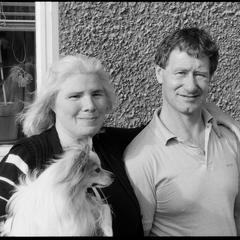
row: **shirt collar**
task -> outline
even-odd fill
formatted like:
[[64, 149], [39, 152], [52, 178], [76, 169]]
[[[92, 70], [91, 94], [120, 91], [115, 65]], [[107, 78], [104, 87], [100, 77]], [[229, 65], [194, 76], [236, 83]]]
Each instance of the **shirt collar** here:
[[203, 108], [202, 109], [202, 115], [205, 126], [208, 124], [211, 124], [213, 121], [213, 116], [209, 113], [207, 109]]
[[[161, 108], [157, 108], [154, 113], [152, 120], [150, 123], [150, 127], [153, 131], [156, 136], [161, 138], [164, 142], [165, 146], [171, 139], [177, 139], [177, 136], [173, 133], [164, 125], [159, 116], [161, 111]], [[202, 110], [202, 114], [205, 125], [206, 126], [210, 124], [214, 124], [214, 129], [215, 127], [218, 131], [218, 125], [217, 127], [216, 121], [210, 113], [209, 113], [207, 109], [203, 108]], [[215, 121], [215, 125], [214, 123]]]
[[203, 108], [202, 113], [203, 118], [204, 120], [205, 126], [206, 126], [210, 124], [213, 126], [213, 129], [218, 137], [221, 138], [222, 134], [221, 136], [221, 131], [219, 127], [218, 128], [218, 123], [216, 118], [213, 117], [209, 111], [205, 108]]
[[165, 125], [164, 125], [159, 117], [161, 110], [161, 108], [157, 108], [154, 113], [152, 120], [150, 123], [150, 127], [153, 131], [153, 132], [157, 137], [163, 139], [165, 146], [169, 140], [177, 137], [170, 131], [167, 129]]

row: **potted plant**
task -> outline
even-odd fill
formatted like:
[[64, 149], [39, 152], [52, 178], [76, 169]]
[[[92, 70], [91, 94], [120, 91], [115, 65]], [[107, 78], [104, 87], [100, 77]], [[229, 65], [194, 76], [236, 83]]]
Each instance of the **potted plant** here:
[[12, 143], [17, 140], [18, 136], [19, 129], [16, 123], [16, 117], [19, 112], [23, 109], [24, 104], [23, 104], [25, 93], [25, 89], [28, 84], [33, 80], [33, 76], [27, 71], [28, 67], [27, 63], [23, 63], [16, 65], [12, 66], [9, 71], [7, 78], [4, 78], [3, 70], [3, 66], [0, 61], [0, 80], [1, 78], [0, 85], [1, 89], [0, 90], [1, 95], [0, 102], [0, 143]]

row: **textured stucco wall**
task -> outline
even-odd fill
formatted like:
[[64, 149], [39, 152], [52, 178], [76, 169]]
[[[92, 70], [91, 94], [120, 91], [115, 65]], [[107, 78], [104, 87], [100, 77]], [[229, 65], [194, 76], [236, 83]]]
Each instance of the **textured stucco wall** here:
[[210, 85], [209, 100], [214, 102], [225, 111], [231, 114], [233, 118], [240, 120], [240, 14], [240, 3], [233, 2], [121, 2], [59, 2], [60, 40], [60, 53], [64, 55], [69, 54], [82, 53], [100, 58], [107, 69], [111, 74], [112, 83], [118, 96], [118, 102], [114, 112], [110, 114], [106, 121], [108, 125], [117, 126], [133, 127], [147, 122], [151, 119], [154, 109], [161, 105], [161, 87], [156, 81], [153, 64], [156, 47], [166, 33], [178, 27], [189, 26], [197, 26], [205, 29], [212, 34], [220, 48], [220, 59], [217, 71]]

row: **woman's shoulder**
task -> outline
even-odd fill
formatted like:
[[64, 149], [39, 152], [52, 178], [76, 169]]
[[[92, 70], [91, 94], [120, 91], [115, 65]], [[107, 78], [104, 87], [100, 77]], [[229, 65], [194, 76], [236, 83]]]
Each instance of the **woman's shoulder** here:
[[12, 154], [20, 156], [22, 158], [26, 158], [27, 156], [30, 158], [34, 158], [35, 152], [35, 148], [42, 145], [39, 143], [45, 140], [44, 134], [42, 132], [41, 134], [35, 135], [28, 137], [24, 137], [15, 142], [15, 143], [11, 148], [8, 154]]
[[40, 165], [45, 162], [48, 158], [51, 158], [55, 155], [53, 154], [57, 154], [61, 153], [62, 149], [55, 129], [51, 128], [46, 130], [39, 134], [28, 137], [25, 137], [17, 141], [10, 150], [9, 153], [21, 156], [23, 158], [30, 158], [31, 162], [34, 159], [39, 162]]
[[99, 133], [94, 137], [94, 143], [100, 146], [111, 146], [112, 149], [116, 149], [114, 148], [121, 150], [122, 152], [125, 148], [133, 139], [144, 127], [145, 126], [139, 126], [141, 127], [129, 128], [109, 127], [103, 127]]
[[104, 136], [115, 138], [129, 138], [134, 137], [146, 126], [144, 125], [141, 126], [132, 128], [128, 128], [112, 127], [103, 127], [100, 133], [101, 134]]
[[27, 146], [31, 145], [35, 145], [40, 147], [41, 146], [39, 145], [44, 146], [44, 143], [47, 144], [51, 143], [56, 145], [59, 141], [58, 135], [55, 127], [54, 126], [38, 134], [27, 137], [25, 137], [19, 140], [15, 143], [15, 146], [22, 145], [22, 146], [26, 145]]
[[48, 132], [51, 130], [49, 129], [47, 130], [42, 132], [38, 134], [27, 137], [26, 136], [20, 139], [13, 145], [12, 149], [21, 147], [25, 147], [27, 148], [29, 146], [35, 145], [39, 145], [39, 142], [45, 142], [48, 137]]

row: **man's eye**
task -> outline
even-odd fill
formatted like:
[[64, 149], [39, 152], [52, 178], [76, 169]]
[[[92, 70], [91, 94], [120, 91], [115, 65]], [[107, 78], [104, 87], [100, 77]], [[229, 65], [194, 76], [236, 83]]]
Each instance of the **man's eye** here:
[[99, 97], [97, 96], [104, 96], [104, 92], [100, 91], [99, 92], [95, 92], [94, 91], [93, 96]]
[[205, 74], [201, 73], [196, 73], [198, 74], [194, 74], [198, 77], [206, 78], [207, 76]]
[[102, 96], [104, 94], [98, 93], [94, 93], [93, 96]]

